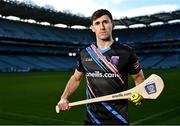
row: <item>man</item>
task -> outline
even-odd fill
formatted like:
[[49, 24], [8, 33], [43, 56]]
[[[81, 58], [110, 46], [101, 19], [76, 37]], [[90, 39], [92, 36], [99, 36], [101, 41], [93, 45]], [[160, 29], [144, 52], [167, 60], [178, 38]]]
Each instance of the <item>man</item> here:
[[[128, 86], [128, 74], [131, 74], [134, 80], [136, 85], [137, 85], [144, 81], [144, 76], [139, 64], [138, 59], [132, 49], [125, 45], [120, 44], [113, 41], [112, 35], [112, 31], [115, 25], [113, 21], [111, 13], [107, 10], [101, 9], [94, 12], [91, 18], [92, 25], [91, 27], [96, 36], [96, 43], [88, 47], [80, 52], [80, 56], [77, 63], [77, 67], [74, 73], [69, 80], [63, 94], [62, 93], [61, 99], [58, 104], [59, 110], [67, 110], [71, 108], [68, 105], [69, 102], [68, 99], [75, 90], [76, 90], [80, 83], [81, 79], [84, 75], [86, 76], [87, 84], [86, 94], [88, 99], [111, 94], [127, 90]], [[128, 100], [114, 100], [116, 101], [103, 102], [90, 104], [86, 105], [86, 115], [85, 124], [128, 124], [128, 114], [127, 109]]]

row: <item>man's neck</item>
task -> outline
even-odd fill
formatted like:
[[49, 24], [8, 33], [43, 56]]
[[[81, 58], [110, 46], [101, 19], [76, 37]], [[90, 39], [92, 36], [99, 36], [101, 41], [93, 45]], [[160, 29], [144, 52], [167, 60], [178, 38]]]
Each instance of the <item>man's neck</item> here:
[[111, 46], [114, 41], [112, 40], [108, 41], [97, 41], [97, 45], [99, 49], [100, 48], [102, 50], [103, 50]]

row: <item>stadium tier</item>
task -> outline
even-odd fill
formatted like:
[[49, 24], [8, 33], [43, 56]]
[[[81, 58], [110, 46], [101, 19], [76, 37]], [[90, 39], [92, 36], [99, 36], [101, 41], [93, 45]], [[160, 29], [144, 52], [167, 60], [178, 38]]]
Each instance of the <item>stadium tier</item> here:
[[[17, 21], [15, 21], [4, 19], [0, 19], [0, 71], [6, 72], [7, 71], [27, 71], [38, 70], [42, 71], [53, 70], [74, 70], [76, 63], [76, 57], [70, 57], [69, 54], [70, 52], [78, 54], [80, 49], [84, 47], [95, 41], [95, 37], [90, 29], [83, 29], [61, 28], [56, 27], [52, 26], [46, 26]], [[138, 28], [116, 29], [113, 32], [113, 36], [115, 41], [127, 44], [135, 49], [140, 59], [143, 68], [180, 68], [180, 54], [179, 56], [180, 48], [180, 24], [176, 23], [177, 24], [167, 24], [156, 26], [150, 26]]]
[[180, 66], [178, 66], [180, 63], [180, 56], [175, 54], [173, 55], [169, 55], [155, 54], [157, 55], [144, 56], [145, 58], [141, 60], [141, 65], [145, 68], [177, 68]]
[[37, 56], [31, 55], [33, 56], [21, 55], [0, 55], [0, 70], [3, 72], [20, 72], [37, 71], [58, 70], [62, 71], [73, 70], [75, 66], [75, 58], [71, 57], [67, 57], [49, 56]]
[[89, 30], [79, 30], [67, 28], [60, 28], [48, 26], [46, 26], [35, 24], [25, 23], [16, 21], [12, 21], [4, 19], [0, 19], [0, 36], [2, 37], [6, 37], [23, 39], [38, 40], [43, 41], [48, 43], [51, 42], [58, 42], [56, 43], [67, 42], [73, 44], [87, 44], [93, 41], [94, 41], [93, 33]]
[[[66, 42], [72, 44], [88, 44], [94, 42], [95, 40], [94, 34], [92, 33], [90, 29], [78, 29], [64, 28], [60, 28], [48, 26], [44, 26], [36, 24], [25, 23], [25, 22], [12, 21], [5, 19], [0, 19], [0, 36], [3, 37], [13, 37], [21, 39], [25, 39], [40, 40], [46, 42], [57, 42], [61, 43], [62, 42]], [[158, 42], [170, 40], [180, 40], [180, 32], [178, 32], [180, 28], [180, 24], [168, 24], [164, 25], [161, 25], [152, 27], [152, 26], [140, 28], [122, 29], [116, 29], [113, 34], [114, 37], [118, 37], [119, 41], [124, 43], [131, 42]]]

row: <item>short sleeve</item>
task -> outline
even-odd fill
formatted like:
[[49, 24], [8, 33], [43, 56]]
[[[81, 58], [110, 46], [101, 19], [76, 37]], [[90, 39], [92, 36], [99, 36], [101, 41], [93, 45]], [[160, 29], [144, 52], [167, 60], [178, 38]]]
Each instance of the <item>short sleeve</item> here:
[[133, 52], [135, 51], [131, 49], [130, 51], [130, 55], [128, 65], [128, 73], [132, 75], [135, 74], [137, 74], [141, 69], [140, 62], [139, 64], [138, 58], [135, 52]]
[[81, 60], [81, 56], [80, 55], [77, 59], [77, 64], [76, 69], [80, 72], [85, 72], [85, 70], [82, 64]]

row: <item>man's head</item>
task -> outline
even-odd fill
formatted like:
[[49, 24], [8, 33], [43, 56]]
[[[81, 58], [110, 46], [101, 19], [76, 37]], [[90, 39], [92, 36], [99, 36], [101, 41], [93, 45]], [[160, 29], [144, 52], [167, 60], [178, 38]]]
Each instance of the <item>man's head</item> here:
[[106, 15], [111, 19], [109, 20], [113, 21], [112, 15], [108, 10], [104, 9], [100, 9], [96, 11], [92, 14], [91, 19], [91, 24], [93, 24], [93, 21], [100, 17], [104, 15]]
[[108, 10], [102, 9], [95, 11], [92, 16], [91, 18], [92, 26], [91, 24], [92, 31], [96, 34], [96, 38], [98, 42], [100, 40], [105, 41], [112, 41], [112, 31], [114, 27], [114, 22], [112, 18], [112, 15]]

